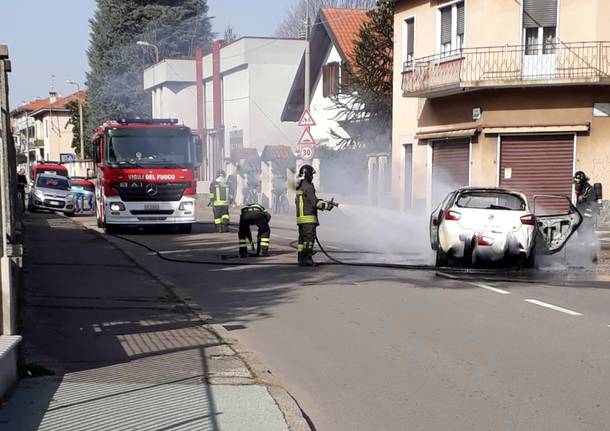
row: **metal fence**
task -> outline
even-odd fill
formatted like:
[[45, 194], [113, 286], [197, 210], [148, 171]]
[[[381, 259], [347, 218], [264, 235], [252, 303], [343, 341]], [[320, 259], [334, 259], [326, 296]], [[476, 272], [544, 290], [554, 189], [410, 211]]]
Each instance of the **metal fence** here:
[[515, 45], [511, 46], [471, 48], [415, 59], [404, 63], [402, 89], [407, 96], [411, 93], [419, 94], [429, 92], [441, 91], [452, 88], [484, 86], [527, 85], [529, 80], [532, 85], [536, 81], [554, 81], [558, 83], [581, 82], [597, 82], [610, 78], [610, 42], [573, 42], [569, 43], [555, 42], [538, 45]]

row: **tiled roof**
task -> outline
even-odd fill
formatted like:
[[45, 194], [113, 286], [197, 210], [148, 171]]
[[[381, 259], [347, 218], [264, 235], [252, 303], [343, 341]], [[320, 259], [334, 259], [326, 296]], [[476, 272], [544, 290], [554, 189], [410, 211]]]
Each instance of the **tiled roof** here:
[[23, 105], [18, 106], [14, 111], [15, 113], [24, 112], [36, 112], [41, 110], [50, 109], [64, 109], [67, 103], [71, 101], [80, 99], [83, 103], [86, 99], [86, 91], [82, 90], [72, 94], [65, 97], [58, 97], [56, 101], [50, 104], [49, 98], [42, 99], [38, 99]]
[[259, 156], [258, 151], [254, 148], [247, 148], [237, 148], [233, 150], [230, 157], [232, 161], [236, 162], [240, 160], [255, 160], [253, 161], [259, 160]]
[[289, 146], [283, 145], [268, 145], [264, 147], [261, 157], [263, 161], [269, 161], [283, 159], [289, 159], [294, 157], [293, 151]]
[[363, 24], [370, 21], [366, 10], [360, 9], [323, 8], [321, 8], [321, 18], [334, 37], [339, 49], [346, 59], [353, 60], [355, 46], [355, 42], [358, 38], [358, 34]]

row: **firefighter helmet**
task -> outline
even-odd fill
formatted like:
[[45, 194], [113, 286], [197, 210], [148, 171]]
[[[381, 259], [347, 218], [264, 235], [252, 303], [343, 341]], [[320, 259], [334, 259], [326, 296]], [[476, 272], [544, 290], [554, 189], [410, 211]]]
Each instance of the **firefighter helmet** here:
[[574, 183], [577, 184], [581, 184], [586, 182], [590, 180], [590, 178], [582, 171], [578, 171], [574, 174], [573, 179]]
[[315, 169], [310, 165], [306, 164], [304, 166], [303, 164], [299, 170], [299, 177], [304, 178], [310, 177], [311, 178], [316, 173]]

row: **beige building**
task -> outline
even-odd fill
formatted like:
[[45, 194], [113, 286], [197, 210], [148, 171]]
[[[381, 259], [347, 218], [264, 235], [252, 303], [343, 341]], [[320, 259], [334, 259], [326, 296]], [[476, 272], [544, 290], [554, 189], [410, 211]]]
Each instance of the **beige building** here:
[[74, 155], [75, 151], [72, 147], [73, 134], [72, 127], [69, 123], [70, 113], [67, 107], [68, 103], [80, 99], [83, 103], [86, 97], [84, 90], [62, 98], [56, 92], [51, 92], [48, 98], [34, 101], [17, 107], [11, 114], [14, 124], [13, 132], [17, 139], [20, 153], [26, 153], [26, 137], [29, 137], [30, 157], [36, 160], [45, 160], [60, 161], [62, 153]]
[[610, 193], [610, 41], [610, 2], [606, 0], [467, 0], [452, 1], [432, 0], [397, 0], [395, 15], [394, 107], [392, 157], [393, 191], [401, 208], [431, 209], [449, 189], [464, 185], [497, 186], [520, 190], [528, 194], [561, 194], [572, 197], [571, 176], [575, 170], [583, 170]]

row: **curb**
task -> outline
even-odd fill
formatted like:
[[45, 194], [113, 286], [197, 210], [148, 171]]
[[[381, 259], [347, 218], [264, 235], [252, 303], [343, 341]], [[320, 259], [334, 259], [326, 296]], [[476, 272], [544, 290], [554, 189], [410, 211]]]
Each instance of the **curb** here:
[[266, 387], [267, 391], [275, 402], [282, 414], [290, 431], [315, 431], [315, 427], [293, 396], [286, 390], [266, 367], [249, 351], [234, 338], [222, 325], [210, 323], [212, 317], [201, 312], [201, 307], [190, 299], [182, 296], [177, 292], [179, 288], [159, 274], [139, 263], [136, 258], [128, 251], [121, 248], [108, 237], [97, 230], [89, 227], [77, 220], [65, 217], [69, 220], [92, 232], [97, 236], [109, 243], [137, 267], [161, 284], [175, 301], [184, 306], [211, 332], [226, 343], [229, 348], [240, 358], [252, 375], [254, 380], [250, 384], [260, 384]]

